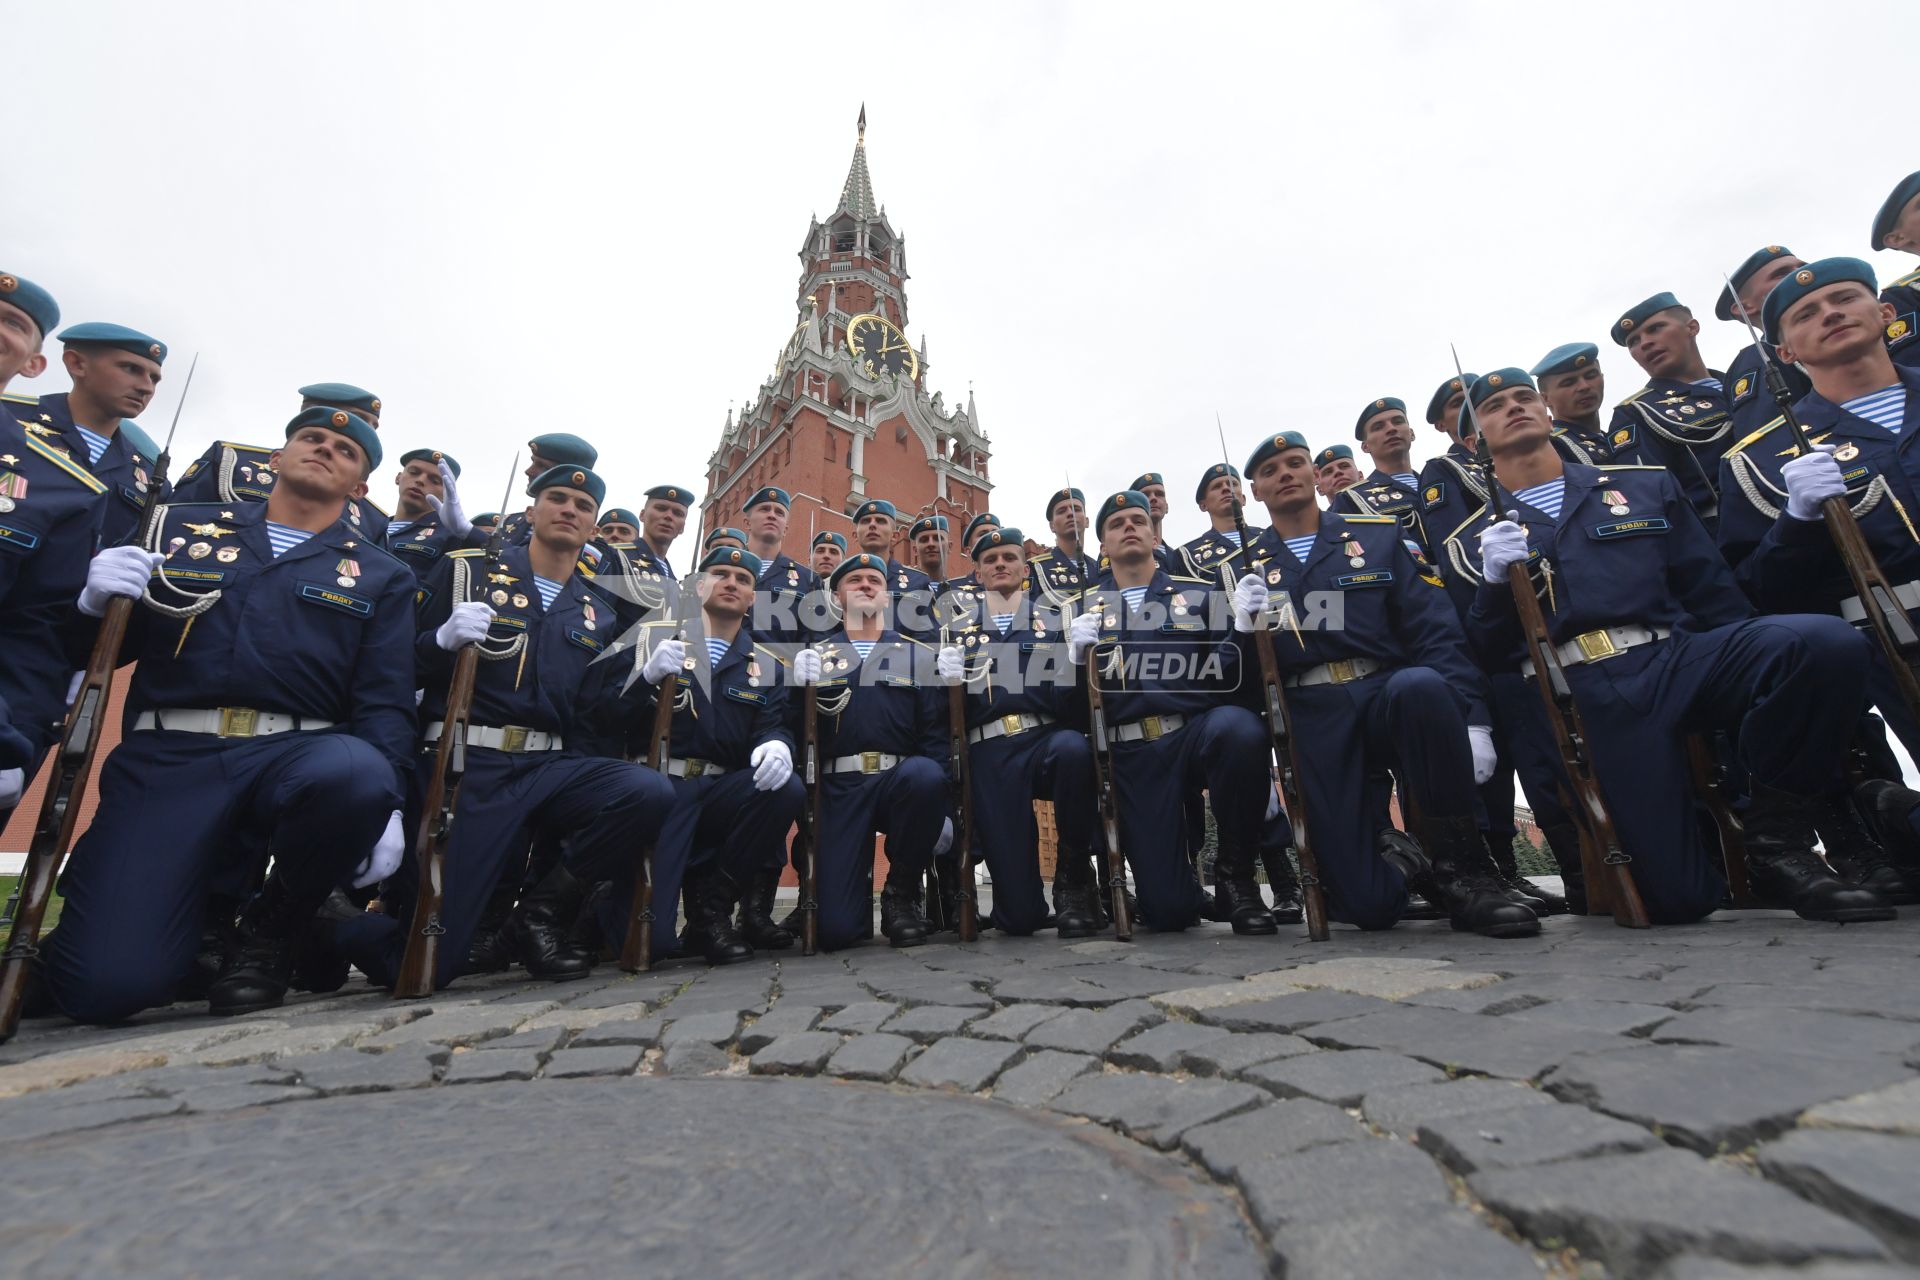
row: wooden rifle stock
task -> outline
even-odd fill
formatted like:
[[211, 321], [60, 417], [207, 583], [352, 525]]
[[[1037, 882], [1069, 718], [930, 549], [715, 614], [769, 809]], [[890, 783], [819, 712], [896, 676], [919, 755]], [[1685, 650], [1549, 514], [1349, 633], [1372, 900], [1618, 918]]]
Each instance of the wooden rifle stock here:
[[807, 794], [801, 822], [801, 842], [806, 850], [804, 864], [797, 865], [803, 956], [816, 954], [818, 943], [818, 865], [822, 796], [822, 773], [819, 756], [818, 689], [815, 683], [807, 683], [803, 695], [803, 779]]
[[1115, 936], [1118, 941], [1132, 941], [1132, 926], [1126, 900], [1125, 858], [1121, 848], [1113, 781], [1113, 764], [1100, 677], [1096, 642], [1086, 653], [1086, 667], [1091, 737], [1100, 814], [1107, 850]]
[[1300, 779], [1297, 742], [1269, 631], [1257, 628], [1252, 634], [1261, 665], [1264, 715], [1268, 725], [1273, 755], [1280, 774], [1282, 799], [1293, 833], [1294, 845], [1299, 861], [1303, 903], [1310, 941], [1328, 941], [1330, 932], [1319, 866], [1308, 829], [1306, 804]]
[[[651, 842], [642, 849], [634, 873], [634, 889], [626, 933], [619, 959], [619, 968], [628, 973], [650, 971], [654, 917], [652, 865], [654, 848]], [[680, 675], [675, 671], [662, 678], [658, 689], [646, 760], [648, 768], [663, 772], [669, 757], [674, 706], [678, 694]]]
[[394, 998], [412, 999], [430, 996], [436, 987], [439, 939], [446, 933], [442, 920], [446, 852], [451, 835], [460, 784], [465, 772], [467, 739], [479, 657], [478, 642], [463, 645], [455, 659], [435, 762], [427, 787], [415, 844], [418, 878], [406, 949], [393, 989]]
[[[62, 863], [71, 848], [80, 809], [96, 756], [114, 676], [136, 600], [117, 596], [108, 602], [79, 688], [68, 713], [16, 891], [18, 899], [4, 952], [0, 952], [0, 1044], [12, 1038], [18, 1027], [31, 965], [38, 955], [40, 933]], [[167, 447], [155, 462], [133, 545], [150, 546], [160, 513], [159, 497], [166, 488], [170, 457], [171, 431]]]
[[963, 681], [949, 687], [950, 752], [953, 757], [960, 829], [955, 833], [960, 845], [958, 853], [959, 883], [959, 935], [962, 942], [973, 942], [978, 936], [978, 907], [972, 858], [974, 830], [966, 722], [965, 686]]

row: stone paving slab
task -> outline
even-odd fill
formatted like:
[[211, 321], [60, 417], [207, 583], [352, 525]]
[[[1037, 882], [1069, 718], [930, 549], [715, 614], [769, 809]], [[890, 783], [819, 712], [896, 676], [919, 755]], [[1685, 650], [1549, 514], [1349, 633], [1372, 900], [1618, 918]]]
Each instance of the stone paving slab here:
[[848, 1038], [827, 1062], [826, 1069], [830, 1074], [847, 1078], [882, 1082], [891, 1080], [914, 1048], [914, 1042], [905, 1037], [883, 1033], [868, 1033]]
[[1277, 1033], [1257, 1032], [1253, 1033], [1231, 1033], [1184, 1050], [1179, 1061], [1180, 1068], [1199, 1075], [1235, 1076], [1248, 1068], [1267, 1062], [1316, 1051], [1316, 1046], [1301, 1038]]
[[1180, 1137], [1180, 1147], [1221, 1179], [1236, 1178], [1244, 1166], [1315, 1147], [1367, 1139], [1367, 1131], [1342, 1109], [1308, 1098], [1279, 1100], [1246, 1112], [1184, 1130]]
[[1371, 1092], [1396, 1087], [1437, 1082], [1446, 1078], [1437, 1068], [1412, 1058], [1371, 1050], [1322, 1052], [1265, 1063], [1243, 1071], [1240, 1077], [1284, 1097], [1307, 1096], [1339, 1106], [1357, 1106]]
[[1042, 1050], [1032, 1054], [1000, 1075], [993, 1088], [994, 1100], [1019, 1106], [1034, 1107], [1041, 1106], [1052, 1100], [1079, 1078], [1100, 1070], [1100, 1060], [1095, 1056], [1052, 1050]]
[[1006, 1042], [950, 1037], [931, 1046], [905, 1068], [900, 1077], [904, 1082], [931, 1088], [942, 1088], [970, 1092], [985, 1088], [1007, 1066], [1021, 1057], [1026, 1051], [1018, 1045]]
[[1803, 1129], [1760, 1147], [1756, 1154], [1761, 1171], [1810, 1200], [1860, 1223], [1876, 1233], [1895, 1255], [1911, 1263], [1920, 1263], [1920, 1142], [1910, 1138]]
[[1259, 1106], [1265, 1099], [1261, 1091], [1247, 1084], [1213, 1080], [1178, 1081], [1146, 1074], [1117, 1074], [1083, 1077], [1047, 1104], [1057, 1111], [1114, 1125], [1131, 1137], [1164, 1149], [1171, 1149], [1185, 1130]]
[[1663, 1145], [1658, 1136], [1642, 1127], [1580, 1108], [1551, 1103], [1547, 1105], [1421, 1119], [1413, 1134], [1418, 1145], [1454, 1172], [1464, 1175], [1486, 1170], [1514, 1168], [1619, 1153], [1660, 1149]]
[[563, 1049], [552, 1056], [545, 1065], [542, 1076], [547, 1079], [561, 1079], [597, 1076], [617, 1076], [633, 1074], [643, 1055], [642, 1046], [627, 1044]]
[[1377, 1089], [1365, 1095], [1361, 1111], [1368, 1122], [1390, 1132], [1411, 1136], [1424, 1123], [1483, 1112], [1511, 1110], [1518, 1108], [1554, 1105], [1554, 1098], [1525, 1085], [1506, 1081], [1476, 1078]]
[[1388, 1206], [1398, 1215], [1417, 1209], [1450, 1207], [1452, 1190], [1436, 1163], [1409, 1144], [1379, 1138], [1324, 1147], [1244, 1165], [1235, 1173], [1257, 1221], [1271, 1236], [1297, 1225], [1322, 1225], [1351, 1217], [1376, 1214]]
[[1808, 1111], [1800, 1118], [1803, 1125], [1862, 1129], [1887, 1133], [1920, 1136], [1920, 1080], [1908, 1080], [1886, 1088], [1823, 1104]]
[[1701, 1043], [1728, 1045], [1762, 1052], [1851, 1057], [1869, 1053], [1902, 1057], [1920, 1047], [1920, 1024], [1884, 1018], [1753, 1005], [1749, 1006], [1704, 1008], [1679, 1015], [1653, 1031], [1650, 1038], [1658, 1042]]
[[1413, 1211], [1392, 1208], [1360, 1216], [1337, 1218], [1328, 1222], [1295, 1222], [1280, 1229], [1273, 1237], [1273, 1251], [1287, 1260], [1287, 1280], [1436, 1280], [1459, 1277], [1475, 1280], [1540, 1280], [1540, 1270], [1529, 1250], [1488, 1229], [1487, 1224], [1463, 1210], [1432, 1205]]
[[415, 1049], [398, 1049], [383, 1053], [365, 1053], [348, 1049], [304, 1056], [289, 1063], [301, 1084], [327, 1095], [366, 1093], [425, 1087], [433, 1083], [447, 1056]]

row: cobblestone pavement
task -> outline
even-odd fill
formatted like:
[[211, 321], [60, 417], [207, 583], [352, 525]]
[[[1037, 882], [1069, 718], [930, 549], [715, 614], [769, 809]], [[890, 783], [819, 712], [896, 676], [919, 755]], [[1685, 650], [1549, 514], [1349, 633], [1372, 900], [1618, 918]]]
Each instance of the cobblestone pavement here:
[[1844, 928], [1745, 912], [1692, 927], [1630, 933], [1601, 920], [1551, 919], [1542, 940], [1498, 943], [1429, 923], [1314, 945], [1299, 931], [1239, 940], [1222, 928], [1062, 944], [1051, 936], [771, 959], [715, 971], [688, 964], [549, 987], [500, 977], [466, 982], [430, 1001], [399, 1003], [359, 988], [219, 1023], [181, 1006], [108, 1031], [34, 1022], [0, 1052], [0, 1122], [15, 1175], [0, 1187], [0, 1274], [31, 1276], [240, 1274], [271, 1266], [288, 1277], [364, 1270], [430, 1275], [757, 1274], [1447, 1277], [1872, 1278], [1920, 1273], [1920, 933], [1910, 921]]

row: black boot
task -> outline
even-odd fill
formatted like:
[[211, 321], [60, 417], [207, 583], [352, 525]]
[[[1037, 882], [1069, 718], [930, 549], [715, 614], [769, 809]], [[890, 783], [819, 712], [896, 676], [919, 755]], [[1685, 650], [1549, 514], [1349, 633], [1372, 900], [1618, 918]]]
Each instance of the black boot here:
[[1286, 848], [1261, 847], [1260, 858], [1267, 875], [1272, 898], [1270, 913], [1276, 924], [1297, 924], [1304, 920], [1304, 910], [1299, 883]]
[[1895, 781], [1874, 777], [1856, 788], [1853, 799], [1880, 845], [1892, 856], [1894, 863], [1911, 883], [1920, 880], [1920, 834], [1914, 826], [1914, 811], [1920, 808], [1920, 793]]
[[1060, 939], [1091, 937], [1099, 933], [1105, 928], [1105, 919], [1090, 855], [1085, 852], [1071, 853], [1062, 850], [1057, 856], [1053, 892], [1057, 933]]
[[906, 872], [897, 863], [891, 867], [881, 894], [881, 932], [895, 948], [917, 946], [926, 942], [932, 931], [924, 912], [922, 889], [925, 877], [922, 872]]
[[220, 973], [206, 991], [210, 1014], [231, 1016], [279, 1007], [284, 1001], [291, 975], [296, 934], [311, 925], [311, 910], [302, 910], [293, 900], [280, 876], [269, 876], [260, 891], [241, 913], [228, 946]]
[[202, 928], [193, 964], [187, 975], [182, 979], [175, 998], [182, 1001], [196, 1001], [205, 999], [210, 988], [218, 978], [225, 963], [227, 953], [234, 941], [235, 919], [240, 905], [232, 899], [219, 895], [210, 895], [206, 902]]
[[504, 971], [514, 962], [513, 932], [507, 925], [519, 888], [518, 877], [503, 877], [490, 897], [470, 944], [467, 958], [460, 975], [493, 973]]
[[959, 927], [959, 881], [958, 860], [956, 856], [934, 858], [931, 880], [931, 892], [938, 902], [929, 904], [928, 919], [939, 921], [939, 932], [957, 931]]
[[752, 959], [755, 951], [735, 930], [733, 922], [734, 903], [740, 892], [736, 882], [722, 872], [711, 871], [688, 877], [685, 883], [684, 900], [688, 922], [683, 949], [699, 952], [710, 966], [723, 966]]
[[1224, 915], [1237, 935], [1271, 935], [1277, 933], [1277, 926], [1261, 895], [1256, 881], [1252, 856], [1244, 847], [1222, 836], [1215, 864], [1214, 898], [1218, 912]]
[[1447, 911], [1428, 899], [1427, 892], [1432, 867], [1430, 861], [1418, 842], [1401, 830], [1388, 826], [1376, 830], [1375, 851], [1378, 856], [1400, 871], [1408, 888], [1409, 900], [1400, 918], [1411, 920], [1446, 918]]
[[1871, 889], [1847, 884], [1815, 852], [1814, 804], [1805, 798], [1756, 784], [1745, 820], [1749, 883], [1756, 896], [1770, 905], [1790, 909], [1804, 919], [1845, 923], [1889, 920], [1896, 917], [1895, 908]]
[[1887, 903], [1897, 906], [1920, 902], [1920, 881], [1904, 872], [1891, 850], [1883, 846], [1862, 820], [1860, 813], [1849, 797], [1820, 802], [1814, 809], [1814, 825], [1823, 845], [1827, 861], [1841, 877], [1851, 884], [1874, 891]]
[[554, 982], [574, 980], [587, 977], [593, 966], [592, 957], [572, 944], [571, 932], [581, 906], [592, 887], [590, 883], [576, 878], [563, 863], [555, 865], [537, 884], [522, 893], [520, 903], [511, 915], [510, 930], [524, 968], [532, 978]]
[[295, 991], [321, 994], [332, 993], [344, 986], [351, 972], [351, 965], [346, 955], [334, 943], [336, 925], [364, 914], [364, 906], [354, 903], [347, 890], [337, 887], [329, 894], [306, 927], [296, 932], [290, 988]]
[[1532, 885], [1521, 878], [1511, 839], [1488, 829], [1481, 833], [1495, 869], [1496, 877], [1506, 891], [1509, 899], [1529, 908], [1538, 917], [1548, 914], [1548, 905], [1544, 897]]
[[1469, 817], [1428, 819], [1421, 825], [1432, 870], [1426, 880], [1429, 898], [1448, 912], [1453, 928], [1499, 939], [1536, 936], [1540, 929], [1538, 917], [1527, 907], [1510, 900], [1474, 821]]
[[1541, 828], [1549, 850], [1559, 868], [1563, 884], [1565, 909], [1572, 915], [1587, 915], [1588, 909], [1583, 867], [1580, 858], [1578, 829], [1571, 821], [1565, 821]]
[[784, 950], [794, 946], [794, 934], [773, 920], [772, 913], [783, 867], [761, 867], [754, 872], [740, 903], [738, 931], [753, 949]]

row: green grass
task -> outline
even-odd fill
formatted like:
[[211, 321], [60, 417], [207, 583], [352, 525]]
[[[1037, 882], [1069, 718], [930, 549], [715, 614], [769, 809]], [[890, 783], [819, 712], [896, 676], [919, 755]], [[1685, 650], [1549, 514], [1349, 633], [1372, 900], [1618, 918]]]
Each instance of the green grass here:
[[[58, 922], [64, 901], [56, 890], [51, 900], [41, 930], [43, 935]], [[12, 896], [19, 878], [14, 875], [0, 875], [0, 905]], [[10, 923], [4, 928], [11, 929]]]

